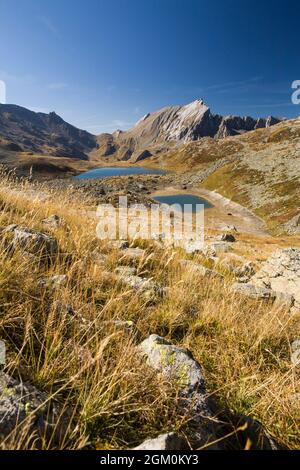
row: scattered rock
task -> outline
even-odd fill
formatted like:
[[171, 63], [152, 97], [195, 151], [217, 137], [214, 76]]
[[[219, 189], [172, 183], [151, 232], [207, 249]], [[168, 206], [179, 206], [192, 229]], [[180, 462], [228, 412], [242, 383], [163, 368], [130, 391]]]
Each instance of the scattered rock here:
[[228, 243], [223, 241], [218, 241], [220, 242], [213, 242], [206, 246], [204, 250], [202, 250], [205, 255], [206, 252], [206, 255], [215, 256], [221, 253], [225, 253], [229, 252], [232, 248], [231, 247]]
[[115, 269], [115, 272], [123, 278], [129, 278], [127, 277], [135, 276], [137, 271], [136, 268], [127, 266], [120, 266]]
[[120, 320], [110, 320], [102, 322], [104, 323], [104, 324], [116, 326], [114, 327], [118, 328], [132, 331], [134, 325], [133, 321], [127, 320], [128, 321]]
[[135, 248], [129, 248], [124, 251], [124, 257], [131, 259], [139, 259], [144, 257], [146, 252], [146, 250], [137, 247]]
[[39, 286], [51, 288], [55, 289], [56, 288], [61, 287], [66, 285], [68, 281], [68, 279], [67, 275], [53, 275], [55, 276], [45, 277], [41, 278], [38, 283], [40, 285]]
[[158, 295], [162, 297], [165, 293], [164, 289], [151, 279], [150, 279], [135, 275], [125, 275], [121, 277], [121, 281], [126, 284], [133, 289], [138, 291], [142, 294], [147, 296], [149, 299]]
[[0, 372], [0, 435], [4, 438], [12, 434], [19, 436], [24, 432], [23, 437], [27, 439], [30, 431], [35, 433], [34, 440], [38, 435], [41, 439], [46, 436], [58, 439], [64, 435], [66, 431], [66, 424], [60, 408], [56, 402], [49, 399], [47, 394], [36, 389], [34, 386], [15, 380], [3, 372]]
[[219, 273], [213, 270], [209, 269], [202, 265], [197, 263], [190, 260], [181, 260], [181, 265], [185, 267], [191, 271], [197, 273], [203, 277], [219, 279], [220, 280], [224, 280], [224, 277]]
[[157, 450], [176, 451], [190, 450], [188, 443], [185, 438], [181, 436], [176, 433], [168, 433], [159, 436], [153, 439], [148, 439], [142, 443], [142, 444], [132, 450]]
[[200, 239], [199, 241], [195, 240], [181, 240], [177, 242], [176, 243], [175, 245], [181, 248], [188, 254], [192, 254], [199, 253], [202, 251], [203, 247], [203, 243]]
[[92, 252], [91, 257], [92, 261], [98, 266], [104, 267], [107, 262], [108, 258], [108, 255], [101, 253], [100, 253], [95, 250], [95, 251]]
[[232, 243], [236, 241], [236, 239], [233, 234], [229, 233], [224, 233], [220, 236], [220, 240], [224, 242], [227, 242]]
[[255, 268], [253, 263], [251, 262], [247, 262], [247, 263], [240, 267], [236, 268], [233, 269], [233, 271], [237, 276], [241, 277], [245, 277], [249, 279], [255, 274]]
[[247, 284], [249, 283], [249, 279], [251, 279], [247, 276], [242, 276], [244, 277], [239, 277], [238, 282], [238, 283]]
[[275, 297], [274, 306], [278, 307], [279, 308], [284, 308], [287, 310], [291, 310], [291, 309], [294, 305], [295, 300], [293, 295], [288, 294], [280, 292], [275, 292]]
[[11, 225], [2, 230], [2, 235], [8, 234], [12, 234], [12, 240], [10, 240], [10, 245], [12, 249], [20, 249], [27, 253], [37, 256], [50, 258], [56, 255], [59, 251], [58, 246], [56, 239], [48, 235], [28, 228], [15, 225]]
[[226, 226], [222, 229], [226, 232], [238, 232], [237, 228], [233, 225], [228, 225]]
[[232, 290], [237, 293], [245, 296], [251, 298], [258, 300], [267, 300], [274, 299], [275, 297], [275, 293], [270, 289], [262, 287], [258, 287], [251, 284], [238, 283], [234, 283], [232, 287]]
[[124, 250], [128, 248], [129, 248], [129, 242], [126, 240], [114, 240], [116, 241], [111, 241], [111, 244], [112, 248], [120, 250]]
[[59, 227], [65, 224], [65, 223], [64, 219], [57, 215], [54, 215], [42, 220], [42, 223], [47, 226], [54, 229]]
[[76, 313], [73, 308], [71, 304], [64, 304], [58, 300], [53, 302], [53, 307], [56, 312], [60, 314], [66, 314], [71, 317], [75, 317]]

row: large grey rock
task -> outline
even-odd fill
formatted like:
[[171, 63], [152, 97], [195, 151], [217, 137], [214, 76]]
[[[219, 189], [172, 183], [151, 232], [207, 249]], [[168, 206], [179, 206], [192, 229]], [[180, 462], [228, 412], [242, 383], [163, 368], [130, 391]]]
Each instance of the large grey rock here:
[[12, 234], [12, 240], [10, 240], [10, 246], [14, 249], [20, 249], [25, 252], [32, 255], [43, 257], [52, 257], [57, 254], [59, 250], [57, 240], [47, 234], [43, 233], [30, 229], [26, 227], [22, 227], [17, 225], [11, 225], [2, 230], [2, 235]]
[[275, 307], [284, 308], [288, 310], [290, 310], [293, 308], [295, 301], [294, 296], [281, 292], [275, 292], [275, 298], [274, 305]]
[[151, 366], [161, 371], [171, 379], [176, 382], [180, 388], [188, 393], [198, 391], [205, 392], [205, 384], [204, 379], [200, 365], [195, 361], [190, 353], [186, 349], [180, 348], [171, 344], [163, 338], [157, 335], [152, 335], [140, 344], [140, 350], [146, 355]]
[[205, 382], [201, 367], [194, 359], [189, 351], [171, 344], [163, 338], [154, 334], [149, 337], [141, 343], [139, 349], [147, 358], [149, 365], [164, 375], [177, 386], [180, 392], [181, 400], [181, 405], [189, 420], [190, 426], [193, 430], [193, 440], [194, 446], [198, 447], [207, 446], [212, 449], [220, 449], [223, 445], [210, 444], [216, 440], [217, 432], [220, 424], [215, 417], [210, 405], [206, 392]]
[[260, 269], [252, 278], [250, 283], [261, 288], [268, 288], [278, 293], [293, 296], [294, 300], [294, 306], [296, 309], [300, 309], [300, 249], [294, 248], [289, 248], [276, 251], [262, 266]]
[[31, 432], [35, 432], [36, 437], [41, 437], [52, 436], [57, 439], [61, 437], [66, 430], [64, 419], [60, 408], [56, 401], [50, 400], [47, 394], [38, 390], [34, 386], [15, 380], [3, 372], [0, 372], [0, 435], [2, 439], [8, 436], [12, 433], [16, 433], [17, 436], [21, 435], [23, 431], [27, 430]]
[[185, 438], [181, 436], [176, 433], [166, 433], [168, 434], [163, 434], [153, 439], [148, 439], [141, 444], [137, 447], [132, 450], [157, 450], [175, 451], [190, 450], [188, 443]]

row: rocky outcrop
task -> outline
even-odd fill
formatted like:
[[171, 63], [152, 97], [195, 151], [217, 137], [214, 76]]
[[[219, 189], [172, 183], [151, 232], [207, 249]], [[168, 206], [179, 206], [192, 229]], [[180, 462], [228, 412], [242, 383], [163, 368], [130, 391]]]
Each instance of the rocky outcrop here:
[[277, 293], [292, 296], [294, 299], [294, 307], [300, 311], [300, 249], [292, 248], [287, 248], [289, 249], [278, 250], [264, 263], [259, 271], [252, 277], [251, 284], [252, 284], [261, 288], [267, 288]]
[[281, 306], [286, 308], [292, 312], [300, 312], [300, 250], [295, 248], [290, 248], [276, 251], [262, 266], [258, 272], [252, 276], [248, 283], [235, 283], [231, 289], [236, 292], [251, 298], [265, 300], [273, 300], [277, 306]]

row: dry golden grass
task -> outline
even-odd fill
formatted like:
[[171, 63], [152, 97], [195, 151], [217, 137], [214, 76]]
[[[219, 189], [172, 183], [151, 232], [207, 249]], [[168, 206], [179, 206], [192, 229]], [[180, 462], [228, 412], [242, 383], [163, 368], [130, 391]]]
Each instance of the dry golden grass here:
[[[166, 337], [172, 342], [189, 348], [203, 367], [209, 391], [219, 402], [221, 406], [235, 413], [247, 414], [261, 421], [275, 439], [290, 449], [300, 449], [300, 436], [298, 424], [300, 383], [299, 374], [290, 361], [290, 343], [300, 337], [299, 318], [277, 309], [271, 305], [243, 299], [230, 293], [232, 277], [226, 274], [225, 283], [205, 279], [189, 272], [180, 265], [182, 253], [163, 249], [146, 242], [147, 256], [136, 263], [139, 272], [154, 278], [171, 289], [167, 297], [151, 303], [134, 291], [116, 281], [113, 271], [117, 265], [129, 263], [120, 253], [96, 238], [96, 221], [86, 215], [88, 202], [65, 193], [51, 193], [44, 199], [33, 197], [32, 186], [17, 184], [2, 177], [0, 189], [0, 227], [15, 223], [51, 234], [58, 240], [61, 252], [53, 264], [45, 266], [27, 258], [19, 251], [8, 257], [2, 246], [0, 281], [0, 336], [8, 345], [8, 362], [5, 370], [16, 377], [20, 376], [59, 401], [65, 410], [71, 410], [69, 426], [58, 445], [50, 438], [43, 442], [43, 448], [83, 448], [112, 449], [133, 447], [146, 438], [170, 430], [186, 430], [186, 418], [180, 414], [175, 388], [146, 365], [135, 347], [150, 334], [155, 333]], [[25, 425], [21, 436], [14, 433], [2, 443], [2, 448], [36, 448]], [[67, 284], [56, 289], [38, 287], [39, 278], [54, 274], [68, 274]], [[62, 216], [66, 223], [57, 229], [46, 228], [41, 221], [53, 213]], [[132, 321], [134, 326], [131, 330], [116, 327], [114, 320]], [[261, 257], [270, 251], [269, 246], [261, 238], [258, 248]], [[245, 254], [256, 244], [255, 236], [248, 240], [244, 236]], [[96, 263], [96, 253], [105, 253], [109, 256], [103, 265]], [[71, 304], [76, 314], [72, 319], [60, 305]]]

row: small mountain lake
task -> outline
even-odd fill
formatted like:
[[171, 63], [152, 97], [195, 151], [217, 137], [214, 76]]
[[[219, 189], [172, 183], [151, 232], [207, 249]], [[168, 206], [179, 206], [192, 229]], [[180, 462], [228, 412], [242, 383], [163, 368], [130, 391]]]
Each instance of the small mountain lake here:
[[165, 175], [166, 172], [156, 169], [151, 169], [143, 167], [105, 167], [103, 168], [99, 168], [82, 173], [74, 178], [79, 180], [86, 179], [99, 179], [113, 177], [117, 176], [140, 175]]
[[163, 195], [159, 196], [159, 195], [153, 197], [153, 199], [161, 204], [165, 204], [170, 205], [177, 204], [183, 209], [185, 205], [193, 205], [189, 208], [187, 207], [185, 208], [187, 212], [191, 212], [195, 213], [200, 211], [203, 208], [197, 207], [197, 203], [199, 206], [200, 204], [204, 206], [204, 209], [212, 208], [214, 206], [210, 202], [198, 196], [190, 194], [176, 194], [172, 195]]

